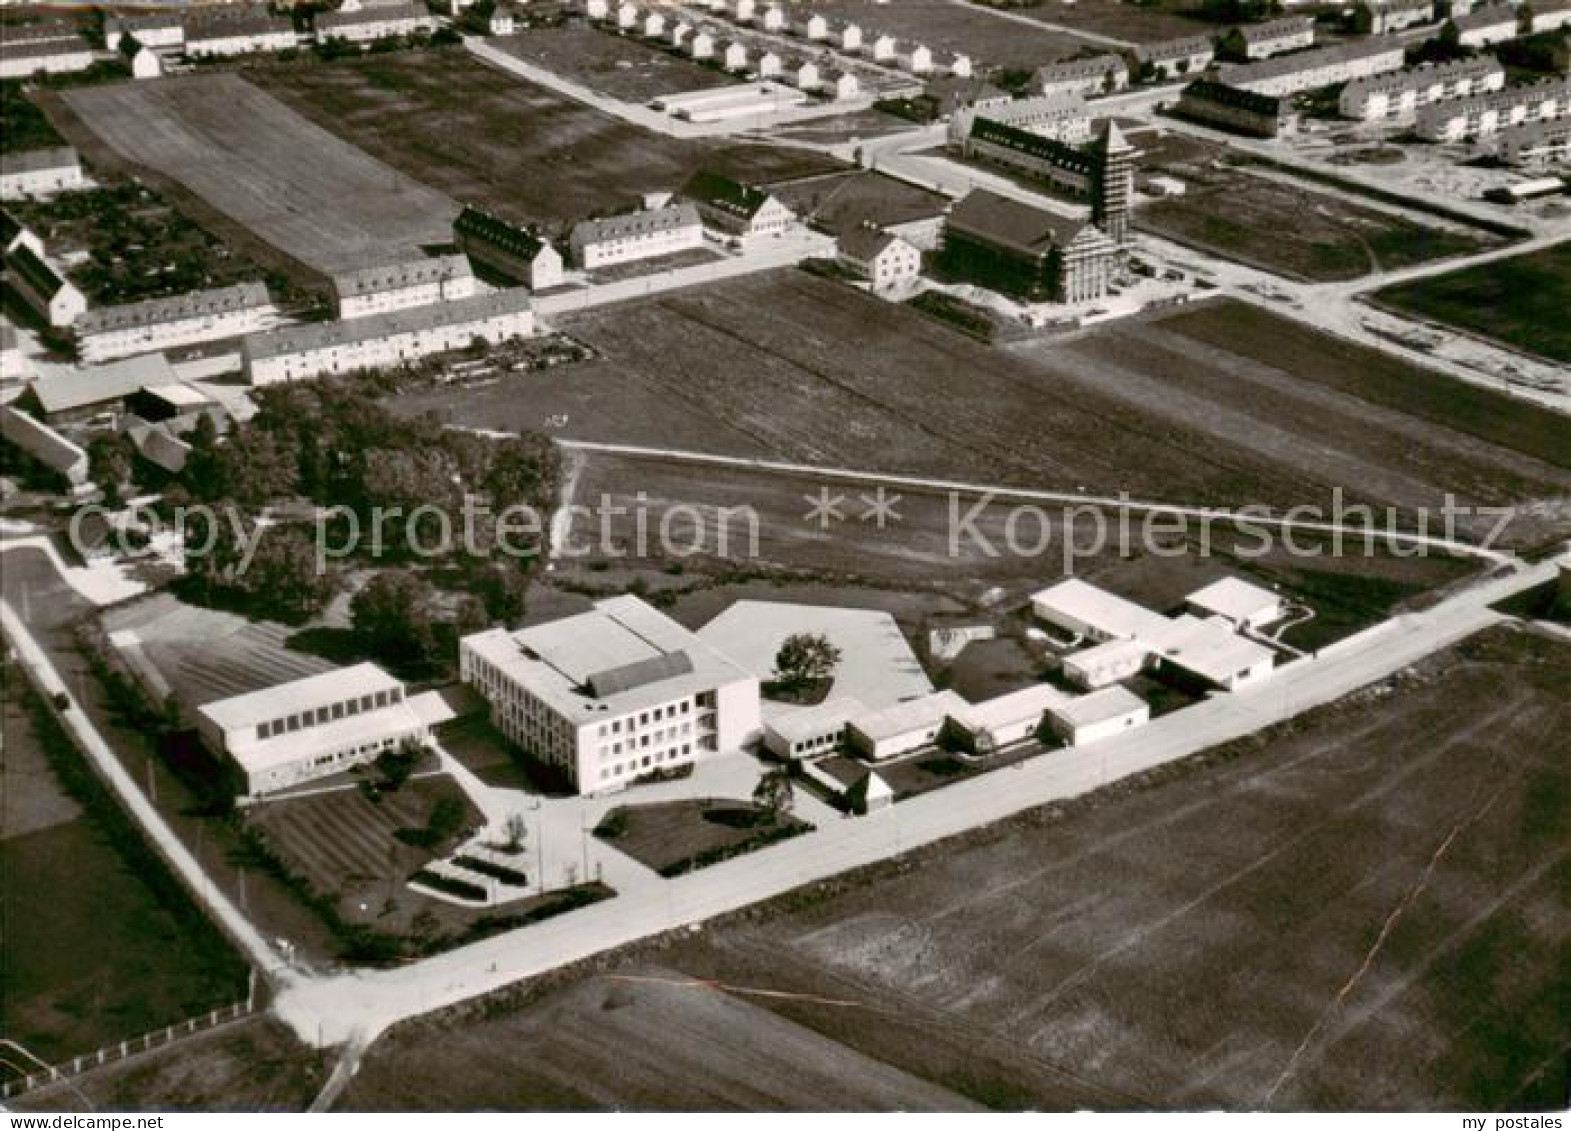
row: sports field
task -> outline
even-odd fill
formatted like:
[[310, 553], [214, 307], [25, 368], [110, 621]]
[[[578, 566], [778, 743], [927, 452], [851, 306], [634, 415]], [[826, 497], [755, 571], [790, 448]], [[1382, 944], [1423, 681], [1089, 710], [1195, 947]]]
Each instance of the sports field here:
[[642, 193], [677, 189], [696, 168], [706, 165], [746, 179], [766, 182], [841, 168], [839, 163], [809, 151], [759, 145], [683, 141], [657, 135], [484, 64], [462, 49], [381, 54], [319, 67], [255, 66], [247, 75], [304, 116], [389, 165], [456, 200], [494, 210], [514, 219], [558, 228], [595, 213], [636, 204]]
[[[765, 908], [521, 990], [509, 998], [400, 1027], [368, 1052], [343, 1106], [556, 1106], [559, 1095], [495, 1069], [484, 1049], [518, 1049], [520, 1037], [579, 1032], [568, 1018], [639, 1019], [677, 1066], [732, 1041], [683, 1036], [690, 1010], [758, 1007], [851, 1050], [840, 1086], [869, 1088], [868, 1060], [997, 1108], [1270, 1108], [1296, 1110], [1536, 1110], [1564, 1104], [1571, 1018], [1561, 1006], [1571, 989], [1563, 944], [1571, 925], [1571, 763], [1566, 757], [1571, 644], [1525, 631], [1498, 628], [1428, 660], [1398, 678], [1259, 735], [1083, 800], [1035, 812], [873, 869], [792, 894]], [[579, 1103], [689, 1108], [709, 1103], [710, 1073], [666, 1072], [660, 1092], [629, 1094], [642, 1075], [585, 1071], [581, 1077], [609, 1081]], [[666, 976], [660, 1000], [627, 998], [627, 1011], [599, 1007], [629, 977]], [[790, 1107], [791, 1096], [731, 1097], [732, 1106]]]
[[1534, 252], [1386, 288], [1373, 295], [1379, 303], [1464, 330], [1552, 360], [1571, 364], [1571, 320], [1565, 313], [1571, 309], [1571, 241]]
[[[1232, 303], [1207, 316], [1205, 305], [1150, 321], [1127, 322], [1060, 342], [992, 350], [900, 306], [883, 303], [801, 271], [785, 270], [566, 319], [563, 327], [598, 350], [596, 362], [478, 391], [447, 390], [410, 395], [402, 408], [447, 411], [456, 423], [502, 429], [539, 429], [556, 413], [567, 416], [561, 435], [993, 483], [1211, 505], [1330, 506], [1333, 487], [1352, 500], [1411, 507], [1441, 505], [1448, 490], [1464, 501], [1494, 504], [1561, 498], [1571, 491], [1571, 427], [1563, 416], [1499, 395], [1484, 395], [1432, 373]], [[1236, 319], [1241, 331], [1222, 342], [1200, 339], [1191, 322]], [[1543, 538], [1548, 521], [1522, 516], [1511, 529], [1518, 539]], [[1393, 391], [1404, 386], [1424, 410], [1407, 412]], [[1349, 374], [1367, 375], [1382, 391], [1367, 397]]]
[[235, 73], [213, 73], [73, 89], [61, 95], [76, 117], [123, 160], [169, 179], [283, 253], [314, 270], [328, 273], [417, 252], [423, 245], [448, 243], [457, 204], [311, 123]]

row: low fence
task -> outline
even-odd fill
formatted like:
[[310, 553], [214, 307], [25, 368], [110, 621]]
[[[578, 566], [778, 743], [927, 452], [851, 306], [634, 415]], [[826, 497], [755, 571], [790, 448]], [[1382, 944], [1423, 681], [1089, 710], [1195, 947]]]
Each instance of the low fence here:
[[142, 1052], [164, 1047], [191, 1036], [208, 1032], [252, 1016], [256, 1011], [254, 996], [245, 1000], [228, 1005], [128, 1040], [117, 1042], [57, 1064], [43, 1067], [29, 1074], [0, 1082], [0, 1099], [8, 1100], [45, 1086], [68, 1080], [90, 1070], [122, 1060]]

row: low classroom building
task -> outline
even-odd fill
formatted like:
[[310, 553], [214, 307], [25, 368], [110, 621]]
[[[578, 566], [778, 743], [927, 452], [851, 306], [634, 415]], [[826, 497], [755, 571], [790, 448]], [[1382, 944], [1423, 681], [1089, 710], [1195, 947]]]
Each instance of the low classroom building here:
[[867, 713], [866, 708], [856, 700], [842, 697], [809, 707], [778, 711], [763, 724], [763, 749], [784, 761], [796, 761], [835, 753], [845, 744], [849, 722]]
[[164, 298], [88, 310], [75, 323], [81, 359], [95, 363], [135, 354], [240, 336], [262, 330], [276, 322], [278, 313], [263, 283], [251, 282]]
[[953, 691], [943, 690], [858, 717], [850, 722], [847, 729], [847, 744], [856, 755], [877, 761], [886, 760], [934, 744], [943, 732], [949, 718], [969, 710], [970, 705]]
[[507, 738], [567, 776], [580, 794], [621, 788], [653, 770], [673, 768], [749, 748], [762, 736], [759, 680], [672, 619], [630, 594], [597, 602], [591, 611], [515, 632], [498, 627], [460, 641], [460, 676], [490, 703], [492, 721]]
[[948, 736], [971, 753], [984, 754], [1035, 738], [1039, 735], [1048, 712], [1062, 707], [1074, 698], [1050, 683], [1040, 683], [969, 706], [951, 717]]
[[197, 730], [212, 751], [226, 755], [241, 773], [246, 797], [255, 797], [343, 771], [372, 760], [409, 739], [424, 744], [429, 740], [429, 726], [407, 701], [403, 684], [373, 663], [362, 663], [200, 706], [196, 712]]
[[34, 381], [17, 402], [53, 427], [98, 423], [114, 425], [125, 411], [128, 398], [143, 389], [180, 384], [179, 379], [165, 357], [159, 353], [138, 355], [102, 365], [55, 371]]
[[1150, 717], [1149, 705], [1137, 695], [1120, 686], [1111, 686], [1069, 700], [1051, 709], [1048, 716], [1050, 727], [1068, 745], [1077, 747], [1107, 739], [1148, 722]]
[[535, 320], [528, 294], [520, 288], [477, 295], [466, 299], [382, 313], [362, 318], [288, 326], [247, 336], [242, 347], [245, 373], [252, 386], [402, 366], [431, 356], [467, 348], [480, 338], [491, 343], [530, 337], [535, 333]]
[[1282, 619], [1285, 614], [1285, 602], [1279, 593], [1232, 576], [1218, 580], [1187, 596], [1186, 605], [1190, 612], [1202, 617], [1219, 617], [1239, 629], [1258, 629]]

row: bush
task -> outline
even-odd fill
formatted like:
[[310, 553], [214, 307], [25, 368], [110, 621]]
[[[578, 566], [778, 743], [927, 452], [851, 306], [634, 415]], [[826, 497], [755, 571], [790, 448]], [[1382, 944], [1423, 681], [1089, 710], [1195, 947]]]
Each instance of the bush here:
[[526, 886], [528, 875], [520, 870], [480, 858], [467, 855], [459, 855], [452, 860], [457, 865], [513, 886]]
[[480, 885], [426, 869], [422, 869], [412, 877], [412, 881], [457, 898], [473, 902], [484, 902], [487, 898], [488, 892]]

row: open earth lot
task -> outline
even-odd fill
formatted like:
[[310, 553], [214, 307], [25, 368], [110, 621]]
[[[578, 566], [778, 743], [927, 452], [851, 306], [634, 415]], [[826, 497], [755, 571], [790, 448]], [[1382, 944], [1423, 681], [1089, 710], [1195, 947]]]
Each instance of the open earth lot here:
[[1428, 319], [1553, 360], [1571, 364], [1571, 321], [1565, 314], [1571, 307], [1571, 241], [1539, 251], [1377, 290], [1372, 297], [1380, 305]]
[[664, 95], [733, 84], [734, 80], [719, 69], [710, 69], [674, 53], [667, 53], [640, 40], [595, 29], [585, 23], [569, 23], [562, 26], [527, 29], [516, 35], [492, 40], [499, 49], [604, 94], [627, 102], [642, 103]]
[[811, 10], [831, 18], [846, 18], [861, 25], [865, 43], [881, 32], [923, 43], [936, 53], [942, 49], [968, 54], [979, 73], [985, 66], [1024, 71], [1078, 54], [1095, 45], [1048, 28], [1038, 29], [1002, 18], [981, 8], [970, 8], [947, 0], [896, 0], [881, 3], [876, 0], [815, 0]]
[[489, 67], [461, 49], [380, 54], [327, 66], [260, 64], [248, 70], [248, 77], [313, 121], [406, 174], [462, 202], [487, 208], [514, 220], [561, 228], [594, 213], [635, 204], [643, 192], [675, 190], [701, 165], [763, 183], [840, 168], [836, 161], [805, 150], [676, 140], [634, 127], [557, 93]]
[[[451, 390], [414, 393], [400, 400], [401, 410], [439, 409], [458, 424], [499, 429], [541, 429], [555, 413], [569, 417], [558, 433], [570, 437], [1069, 491], [1092, 491], [1187, 504], [1291, 506], [1314, 502], [1329, 512], [1336, 486], [1352, 501], [1438, 507], [1449, 490], [1465, 502], [1511, 504], [1564, 497], [1571, 488], [1571, 424], [1558, 414], [1500, 395], [1483, 395], [1449, 379], [1231, 302], [1210, 318], [1239, 321], [1238, 343], [1196, 342], [1184, 329], [1206, 306], [1004, 351], [988, 348], [905, 307], [887, 304], [802, 271], [784, 270], [564, 319], [564, 328], [599, 351], [593, 363], [472, 393]], [[1388, 390], [1400, 383], [1427, 405], [1421, 417], [1361, 396], [1352, 373]], [[1510, 533], [1526, 540], [1563, 528], [1559, 520], [1519, 517]]]
[[125, 162], [168, 178], [296, 261], [324, 274], [414, 253], [424, 245], [449, 243], [456, 204], [301, 117], [235, 73], [205, 74], [76, 89], [61, 95], [75, 116]]
[[[682, 933], [446, 1014], [402, 1025], [370, 1049], [342, 1107], [556, 1107], [559, 1095], [535, 1084], [537, 1058], [516, 1056], [521, 1035], [577, 1033], [561, 1010], [589, 998], [576, 1017], [643, 1019], [668, 1057], [711, 1056], [734, 1043], [680, 1035], [691, 1010], [741, 1008], [740, 996], [863, 1056], [995, 1107], [1445, 1109], [1558, 1107], [1566, 1090], [1565, 937], [1571, 926], [1571, 766], [1566, 759], [1571, 645], [1508, 627], [1483, 634], [1389, 681], [1282, 726], [1083, 800], [1038, 811], [867, 871], [803, 890], [694, 934]], [[625, 1093], [642, 1077], [607, 1070], [574, 1077], [621, 1082], [576, 1102], [702, 1107], [711, 1074], [666, 1072], [658, 1095]], [[648, 976], [652, 963], [672, 973], [656, 1017], [600, 1007], [626, 976]], [[779, 1108], [793, 1101], [758, 1095], [731, 1103]], [[860, 1066], [837, 1077], [853, 1088], [870, 1078]], [[527, 1074], [499, 1071], [499, 1048]]]
[[[1185, 195], [1144, 202], [1137, 207], [1134, 221], [1141, 230], [1291, 278], [1319, 281], [1347, 280], [1428, 261], [1464, 255], [1499, 245], [1501, 239], [1479, 229], [1423, 222], [1392, 210], [1359, 203], [1345, 196], [1315, 189], [1242, 162], [1214, 143], [1172, 135], [1159, 139], [1144, 131], [1132, 134], [1132, 142], [1147, 154], [1143, 168], [1167, 173], [1185, 182]], [[1294, 219], [1291, 225], [1280, 223], [1287, 215]]]

